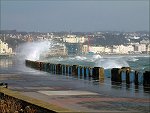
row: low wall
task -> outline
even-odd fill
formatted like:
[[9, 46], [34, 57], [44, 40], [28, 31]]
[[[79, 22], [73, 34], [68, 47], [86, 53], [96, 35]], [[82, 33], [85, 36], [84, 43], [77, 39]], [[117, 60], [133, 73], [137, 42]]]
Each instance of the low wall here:
[[[31, 111], [35, 110], [37, 112], [30, 112], [33, 113], [56, 113], [73, 112], [67, 109], [63, 108], [62, 108], [58, 106], [48, 103], [47, 103], [43, 101], [39, 100], [26, 96], [25, 96], [17, 91], [13, 91], [8, 89], [1, 86], [0, 87], [0, 95], [1, 105], [3, 106], [2, 104], [4, 100], [6, 105], [7, 103], [7, 101], [12, 100], [10, 101], [14, 103], [12, 104], [15, 104], [15, 106], [20, 105], [18, 106], [22, 108], [20, 109], [23, 109], [17, 112], [21, 113], [22, 110], [24, 111], [25, 110], [29, 108], [33, 110]], [[5, 108], [1, 109], [0, 108], [0, 112], [2, 113], [1, 111], [5, 109]], [[9, 106], [11, 107], [15, 110], [14, 106]], [[8, 110], [8, 107], [7, 108]]]

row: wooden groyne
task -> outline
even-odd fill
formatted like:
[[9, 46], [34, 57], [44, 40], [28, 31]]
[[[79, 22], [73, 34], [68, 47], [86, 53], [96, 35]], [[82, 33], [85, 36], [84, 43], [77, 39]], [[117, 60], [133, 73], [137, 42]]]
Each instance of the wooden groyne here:
[[[82, 78], [88, 78], [92, 77], [93, 79], [97, 79], [101, 81], [104, 81], [105, 75], [105, 71], [103, 67], [91, 67], [76, 65], [71, 65], [59, 64], [55, 64], [47, 62], [33, 61], [29, 60], [25, 60], [25, 65], [32, 68], [39, 70], [45, 71], [51, 73], [56, 74], [73, 76]], [[150, 71], [146, 71], [143, 73], [140, 72], [136, 70], [134, 72], [132, 69], [132, 72], [130, 67], [124, 67], [120, 68], [112, 68], [110, 74], [111, 72], [111, 82], [114, 83], [119, 83], [117, 84], [125, 83], [129, 85], [134, 82], [135, 86], [140, 85], [142, 84], [144, 87], [149, 89], [150, 87]]]

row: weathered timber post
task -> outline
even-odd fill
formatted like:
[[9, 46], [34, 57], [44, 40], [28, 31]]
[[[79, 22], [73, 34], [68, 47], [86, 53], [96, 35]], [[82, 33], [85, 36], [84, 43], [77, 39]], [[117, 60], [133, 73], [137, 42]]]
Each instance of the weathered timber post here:
[[134, 76], [135, 76], [134, 81], [135, 85], [139, 85], [138, 78], [138, 71], [135, 71]]
[[120, 82], [121, 83], [122, 82], [121, 75], [121, 69], [119, 68], [112, 68], [111, 71], [111, 81], [114, 82]]
[[146, 87], [150, 87], [150, 71], [145, 71], [143, 74], [143, 86]]
[[100, 67], [94, 67], [93, 70], [93, 78], [100, 79], [104, 79], [104, 68]]
[[77, 75], [78, 71], [77, 73], [78, 70], [77, 65], [73, 65], [72, 68], [72, 75], [78, 76]]
[[126, 70], [126, 84], [130, 84], [130, 70]]

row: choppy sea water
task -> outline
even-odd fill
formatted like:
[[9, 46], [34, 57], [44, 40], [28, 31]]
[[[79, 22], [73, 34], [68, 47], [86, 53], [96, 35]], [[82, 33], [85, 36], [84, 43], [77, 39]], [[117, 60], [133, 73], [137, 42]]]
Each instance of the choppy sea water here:
[[[143, 92], [142, 78], [139, 77], [139, 81], [140, 83], [139, 87], [135, 89], [134, 83], [129, 86], [127, 86], [124, 82], [120, 85], [115, 85], [111, 84], [111, 81], [110, 76], [111, 78], [110, 72], [111, 68], [132, 67], [131, 68], [133, 71], [136, 70], [140, 71], [140, 75], [142, 75], [143, 72], [150, 69], [149, 60], [150, 60], [150, 56], [148, 55], [121, 56], [113, 55], [115, 56], [109, 55], [105, 56], [95, 55], [83, 55], [79, 56], [71, 56], [63, 58], [64, 57], [56, 57], [45, 59], [40, 59], [40, 61], [48, 62], [58, 64], [63, 64], [78, 65], [94, 67], [96, 66], [105, 68], [105, 80], [103, 81], [96, 80], [91, 78], [80, 78], [82, 77], [76, 78], [78, 79], [79, 79], [83, 82], [85, 81], [87, 85], [88, 82], [88, 80], [90, 85], [92, 82], [92, 87], [94, 91], [97, 91], [97, 88], [100, 87], [100, 91], [101, 93], [103, 87], [105, 92], [107, 88], [108, 89], [111, 91], [113, 89], [117, 89], [127, 92], [125, 91], [130, 91], [131, 94], [137, 94], [137, 92], [135, 93], [134, 91], [138, 91], [138, 95], [145, 95]], [[23, 73], [25, 74], [32, 73], [31, 76], [34, 75], [39, 74], [38, 70], [37, 70], [26, 68], [24, 63], [25, 61], [25, 59], [12, 58], [11, 59], [5, 58], [1, 59], [0, 60], [0, 72], [3, 73], [13, 73], [13, 71], [16, 72]], [[62, 78], [65, 79], [65, 76], [63, 75], [59, 77], [61, 78], [54, 78], [61, 81]], [[73, 83], [73, 81], [77, 79], [71, 76], [69, 76], [69, 78]]]
[[[57, 64], [77, 65], [78, 65], [90, 67], [103, 67], [105, 70], [111, 70], [113, 68], [130, 67], [131, 67], [131, 70], [135, 71], [135, 70], [140, 72], [142, 73], [150, 70], [150, 56], [148, 55], [123, 55], [125, 56], [117, 55], [107, 55], [103, 56], [97, 55], [80, 55], [82, 56], [77, 56], [59, 57], [54, 57], [42, 59], [39, 59], [40, 61], [52, 63]], [[6, 67], [13, 65], [14, 59], [18, 62], [24, 62], [25, 60], [26, 59], [21, 59], [17, 57], [13, 57], [15, 58], [0, 58], [0, 67]], [[107, 71], [105, 75], [110, 77], [110, 74], [107, 73]], [[22, 65], [24, 65], [23, 63]]]
[[148, 55], [131, 55], [133, 56], [129, 55], [124, 56], [114, 55], [115, 56], [111, 55], [104, 56], [96, 55], [83, 55], [81, 56], [70, 56], [65, 58], [61, 57], [56, 57], [44, 59], [41, 61], [49, 62], [57, 64], [62, 64], [77, 65], [93, 67], [103, 67], [105, 69], [119, 68], [124, 67], [131, 67], [132, 70], [136, 70], [141, 71], [149, 70], [150, 68], [150, 56]]

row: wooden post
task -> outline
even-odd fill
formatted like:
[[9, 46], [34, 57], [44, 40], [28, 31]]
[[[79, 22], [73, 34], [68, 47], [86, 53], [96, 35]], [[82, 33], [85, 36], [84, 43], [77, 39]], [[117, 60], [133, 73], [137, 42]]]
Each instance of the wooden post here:
[[130, 71], [128, 70], [126, 70], [126, 84], [130, 84]]
[[135, 71], [134, 76], [135, 74], [135, 78], [134, 81], [135, 85], [139, 85], [138, 78], [138, 71]]
[[121, 83], [122, 82], [121, 73], [121, 69], [119, 68], [112, 68], [111, 71], [111, 81], [114, 82], [120, 82]]
[[78, 76], [77, 75], [77, 70], [78, 72], [77, 68], [78, 70], [77, 65], [73, 65], [72, 68], [72, 75]]
[[150, 71], [145, 71], [143, 74], [143, 86], [146, 87], [150, 87]]

